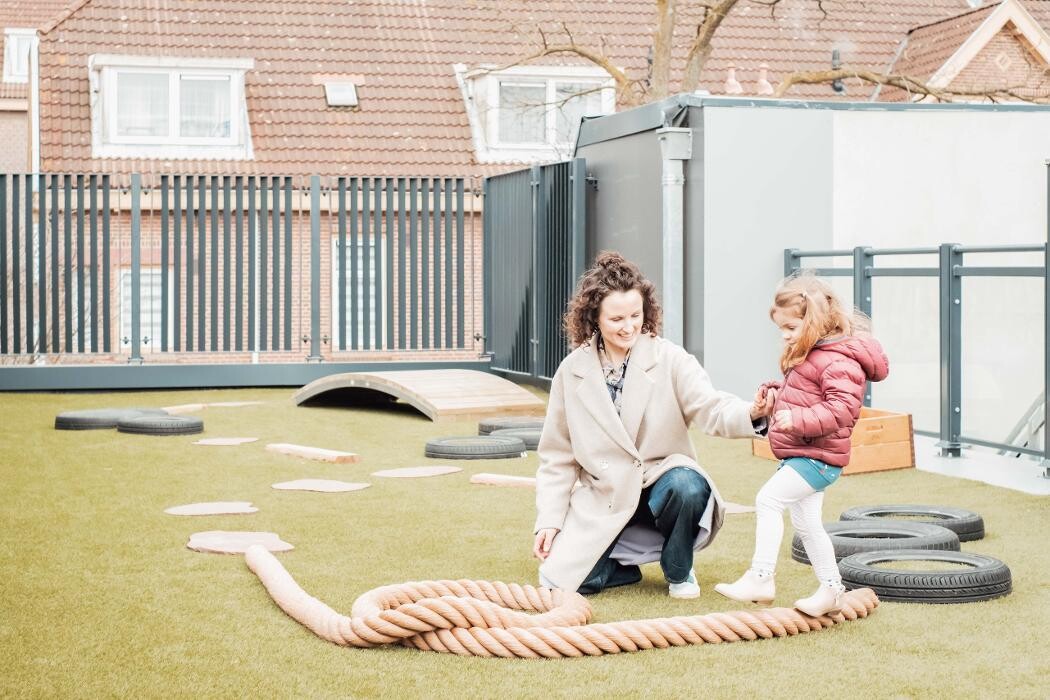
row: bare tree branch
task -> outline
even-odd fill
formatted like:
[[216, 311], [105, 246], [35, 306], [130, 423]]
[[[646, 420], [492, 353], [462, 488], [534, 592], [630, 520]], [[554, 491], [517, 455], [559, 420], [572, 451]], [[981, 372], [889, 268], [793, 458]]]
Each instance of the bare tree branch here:
[[701, 23], [698, 27], [695, 38], [688, 51], [686, 58], [686, 66], [681, 87], [683, 91], [693, 92], [698, 87], [700, 75], [712, 51], [712, 40], [722, 23], [740, 0], [720, 0], [717, 4], [707, 10]]

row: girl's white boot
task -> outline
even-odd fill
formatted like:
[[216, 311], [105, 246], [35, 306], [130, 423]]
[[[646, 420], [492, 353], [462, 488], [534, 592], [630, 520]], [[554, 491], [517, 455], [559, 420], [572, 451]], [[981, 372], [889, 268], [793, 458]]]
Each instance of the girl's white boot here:
[[750, 602], [766, 605], [771, 604], [775, 596], [775, 585], [773, 576], [769, 574], [760, 574], [752, 569], [749, 569], [733, 584], [720, 583], [713, 587], [715, 591], [730, 599], [742, 602]]
[[832, 586], [822, 582], [813, 595], [796, 601], [794, 607], [798, 610], [812, 617], [834, 614], [840, 612], [842, 605], [842, 595], [846, 589], [840, 584]]

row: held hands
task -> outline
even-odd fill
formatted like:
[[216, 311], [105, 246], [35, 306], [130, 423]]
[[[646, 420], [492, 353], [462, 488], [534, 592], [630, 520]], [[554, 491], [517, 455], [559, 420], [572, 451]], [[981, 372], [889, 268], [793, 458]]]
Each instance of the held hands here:
[[757, 392], [750, 410], [750, 416], [753, 421], [759, 418], [769, 416], [773, 414], [773, 409], [776, 399], [776, 390], [772, 388], [766, 388], [762, 387]]
[[533, 555], [542, 561], [548, 557], [550, 549], [555, 537], [561, 531], [556, 528], [545, 528], [537, 532], [534, 543]]

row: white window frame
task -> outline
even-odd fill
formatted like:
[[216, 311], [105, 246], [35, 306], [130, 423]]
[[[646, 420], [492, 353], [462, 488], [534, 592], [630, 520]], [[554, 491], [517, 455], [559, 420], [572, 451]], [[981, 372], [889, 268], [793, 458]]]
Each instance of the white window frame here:
[[[3, 82], [12, 83], [28, 83], [30, 67], [32, 62], [32, 55], [38, 44], [36, 30], [32, 28], [7, 27], [4, 32]], [[15, 72], [14, 68], [17, 63], [17, 58], [22, 46], [26, 46], [25, 51], [26, 70], [25, 74]]]
[[[199, 159], [245, 160], [254, 158], [244, 90], [245, 73], [254, 68], [254, 59], [157, 57], [97, 54], [89, 57], [88, 68], [91, 88], [92, 136], [92, 155], [96, 158]], [[124, 73], [142, 73], [166, 75], [168, 80], [168, 134], [159, 136], [130, 136], [117, 134], [118, 106], [118, 77]], [[225, 137], [183, 136], [179, 134], [181, 119], [179, 98], [182, 78], [229, 79], [230, 135]]]
[[[353, 278], [351, 247], [356, 245], [358, 250], [357, 261], [358, 298], [357, 319], [357, 337], [362, 347], [352, 347], [352, 319], [350, 306], [346, 310], [346, 348], [345, 352], [382, 349], [387, 345], [385, 335], [386, 326], [383, 320], [376, 318], [376, 299], [371, 293], [374, 289], [376, 275], [380, 276], [385, 299], [388, 282], [385, 273], [385, 248], [382, 237], [377, 241], [374, 237], [369, 244], [369, 297], [370, 301], [369, 312], [369, 347], [363, 346], [364, 332], [364, 304], [363, 300], [364, 282], [363, 243], [353, 241], [347, 236], [346, 279], [348, 286]], [[335, 352], [344, 352], [339, 346], [339, 309], [338, 302], [340, 294], [339, 285], [339, 236], [332, 236], [330, 313], [331, 319], [331, 346]]]
[[[484, 66], [469, 72], [464, 64], [456, 64], [454, 69], [467, 105], [468, 118], [471, 124], [477, 158], [481, 162], [536, 162], [568, 157], [575, 146], [575, 142], [557, 142], [558, 99], [556, 90], [559, 84], [590, 84], [600, 88], [601, 114], [615, 113], [615, 83], [605, 70], [594, 66], [516, 66], [498, 72]], [[499, 139], [500, 83], [523, 85], [546, 85], [546, 106], [545, 143], [528, 143], [504, 142]]]
[[[140, 340], [143, 351], [160, 352], [161, 342], [160, 332], [162, 323], [166, 323], [169, 342], [174, 336], [174, 316], [169, 305], [169, 313], [166, 319], [160, 318], [161, 310], [160, 294], [158, 294], [156, 304], [151, 307], [148, 303], [141, 303], [140, 308]], [[131, 331], [131, 297], [130, 293], [132, 269], [128, 267], [121, 267], [119, 274], [119, 301], [120, 305], [118, 347], [125, 348], [124, 337], [128, 338], [127, 347], [130, 349]], [[141, 267], [140, 293], [155, 279], [158, 292], [163, 278], [162, 267]], [[168, 299], [173, 300], [173, 271], [169, 266], [168, 275]], [[125, 312], [126, 310], [128, 319], [125, 326]], [[128, 292], [125, 296], [125, 284]], [[159, 317], [155, 323], [153, 318]]]

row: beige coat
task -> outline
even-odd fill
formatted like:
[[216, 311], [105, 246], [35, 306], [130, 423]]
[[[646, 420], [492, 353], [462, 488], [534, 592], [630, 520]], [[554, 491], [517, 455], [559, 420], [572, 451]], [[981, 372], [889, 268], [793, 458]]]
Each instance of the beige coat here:
[[687, 426], [695, 424], [708, 434], [725, 437], [749, 437], [755, 434], [750, 417], [750, 404], [733, 395], [717, 391], [696, 358], [669, 340], [642, 335], [633, 347], [622, 395], [622, 415], [618, 416], [609, 395], [594, 342], [575, 349], [560, 365], [552, 383], [546, 419], [538, 448], [539, 462], [536, 483], [537, 518], [534, 529], [556, 528], [560, 530], [539, 572], [547, 581], [563, 589], [576, 590], [609, 545], [617, 538], [638, 506], [641, 490], [655, 482], [667, 470], [680, 466], [692, 467], [707, 479], [713, 492], [694, 549], [699, 550], [711, 542], [723, 522], [723, 502], [714, 482], [697, 463]]

